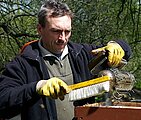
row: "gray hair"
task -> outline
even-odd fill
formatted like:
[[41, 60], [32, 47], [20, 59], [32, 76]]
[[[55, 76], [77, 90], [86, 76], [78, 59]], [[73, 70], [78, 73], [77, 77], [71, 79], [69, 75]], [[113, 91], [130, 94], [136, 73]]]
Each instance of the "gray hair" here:
[[41, 7], [38, 13], [38, 23], [43, 27], [45, 27], [46, 23], [46, 16], [51, 17], [61, 17], [67, 15], [71, 17], [72, 18], [73, 18], [73, 14], [71, 10], [70, 9], [67, 4], [57, 1], [51, 0], [49, 0], [45, 2], [44, 3]]

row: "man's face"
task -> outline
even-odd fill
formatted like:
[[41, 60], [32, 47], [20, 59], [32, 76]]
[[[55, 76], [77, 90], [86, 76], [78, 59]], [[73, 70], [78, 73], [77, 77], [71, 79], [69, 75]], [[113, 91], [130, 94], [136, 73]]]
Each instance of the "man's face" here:
[[63, 16], [61, 17], [46, 17], [47, 20], [46, 25], [47, 26], [43, 27], [39, 24], [37, 28], [40, 35], [41, 35], [41, 39], [44, 47], [48, 50], [53, 53], [61, 53], [64, 49], [71, 35], [71, 18], [68, 16]]

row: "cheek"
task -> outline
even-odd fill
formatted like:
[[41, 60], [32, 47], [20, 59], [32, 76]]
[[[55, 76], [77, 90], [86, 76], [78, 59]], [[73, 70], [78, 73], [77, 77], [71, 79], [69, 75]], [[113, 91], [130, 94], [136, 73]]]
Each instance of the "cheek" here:
[[66, 37], [68, 40], [70, 38], [71, 34], [70, 32]]
[[40, 35], [44, 38], [45, 38], [49, 35], [47, 31], [43, 30], [40, 32]]
[[45, 32], [44, 35], [45, 39], [48, 39], [48, 41], [53, 41], [58, 37], [53, 34], [49, 32]]
[[54, 41], [58, 40], [59, 36], [57, 35], [50, 35], [49, 38], [53, 41]]

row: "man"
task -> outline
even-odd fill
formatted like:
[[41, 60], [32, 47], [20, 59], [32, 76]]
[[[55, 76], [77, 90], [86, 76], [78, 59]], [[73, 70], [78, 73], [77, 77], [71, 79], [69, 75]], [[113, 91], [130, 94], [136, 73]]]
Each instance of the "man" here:
[[[66, 94], [69, 92], [68, 85], [71, 84], [80, 82], [91, 79], [93, 77], [89, 70], [88, 65], [89, 61], [93, 58], [96, 51], [108, 51], [108, 60], [104, 67], [110, 66], [115, 67], [119, 64], [122, 58], [128, 60], [131, 53], [130, 48], [125, 42], [120, 40], [115, 42], [111, 41], [106, 45], [98, 49], [96, 45], [80, 44], [74, 43], [68, 40], [70, 39], [72, 26], [71, 25], [73, 15], [71, 11], [67, 5], [63, 3], [50, 0], [44, 3], [40, 9], [38, 15], [38, 24], [37, 28], [38, 32], [41, 37], [40, 41], [34, 41], [27, 44], [23, 47], [20, 55], [19, 55], [12, 61], [7, 65], [0, 79], [0, 117], [4, 117], [9, 118], [21, 113], [21, 119], [24, 120], [71, 120], [73, 117], [73, 106], [71, 102], [68, 102]], [[89, 100], [76, 101], [75, 105], [85, 104], [85, 102], [91, 101]]]

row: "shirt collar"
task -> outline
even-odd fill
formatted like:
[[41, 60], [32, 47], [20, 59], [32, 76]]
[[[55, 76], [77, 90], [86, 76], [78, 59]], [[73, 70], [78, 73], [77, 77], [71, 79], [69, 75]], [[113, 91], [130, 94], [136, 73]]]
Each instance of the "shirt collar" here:
[[41, 45], [41, 39], [38, 43], [39, 47], [41, 51], [42, 56], [44, 57], [49, 56], [53, 56], [57, 58], [58, 59], [62, 60], [68, 53], [68, 46], [66, 45], [61, 55], [60, 56], [59, 58], [57, 55], [56, 55], [52, 53], [46, 49]]

